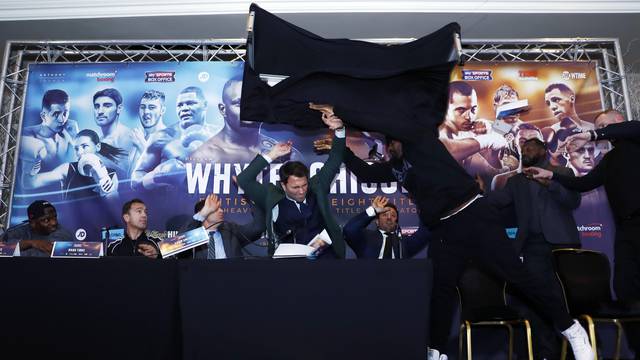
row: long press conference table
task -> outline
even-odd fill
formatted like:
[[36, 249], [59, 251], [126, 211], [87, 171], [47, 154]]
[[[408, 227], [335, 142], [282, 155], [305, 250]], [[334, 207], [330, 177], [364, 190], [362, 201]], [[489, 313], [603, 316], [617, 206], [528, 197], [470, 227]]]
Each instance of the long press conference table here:
[[316, 261], [304, 260], [233, 260], [211, 261], [183, 260], [151, 260], [143, 258], [61, 259], [36, 258], [0, 258], [1, 286], [0, 353], [4, 359], [58, 358], [63, 359], [315, 359], [425, 359], [426, 331], [431, 274], [431, 264], [425, 259], [395, 261], [339, 260]]

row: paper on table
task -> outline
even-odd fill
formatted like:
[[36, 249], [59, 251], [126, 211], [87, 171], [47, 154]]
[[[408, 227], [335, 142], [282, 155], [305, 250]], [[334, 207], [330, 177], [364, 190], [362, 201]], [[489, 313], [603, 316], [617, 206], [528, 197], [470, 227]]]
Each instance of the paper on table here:
[[311, 256], [316, 249], [310, 246], [302, 244], [281, 243], [276, 249], [273, 258], [286, 258], [307, 257]]
[[316, 241], [321, 240], [325, 242], [328, 246], [332, 243], [330, 238], [325, 228], [324, 230], [315, 236], [307, 245], [301, 244], [281, 243], [275, 251], [273, 258], [284, 258], [305, 257], [309, 257], [313, 255], [318, 249], [310, 245]]

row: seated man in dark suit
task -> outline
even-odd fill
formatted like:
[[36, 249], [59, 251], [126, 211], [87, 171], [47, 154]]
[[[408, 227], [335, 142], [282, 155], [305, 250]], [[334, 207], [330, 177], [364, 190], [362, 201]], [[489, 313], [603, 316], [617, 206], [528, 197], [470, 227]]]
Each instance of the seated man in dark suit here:
[[185, 252], [188, 257], [199, 259], [215, 259], [238, 258], [244, 258], [243, 247], [256, 240], [259, 239], [265, 228], [265, 221], [264, 212], [254, 206], [253, 221], [244, 225], [240, 225], [232, 222], [224, 221], [224, 212], [221, 206], [221, 200], [216, 194], [210, 194], [206, 198], [199, 201], [195, 204], [193, 219], [183, 228], [183, 232], [203, 226], [209, 233], [209, 243], [192, 249], [192, 252]]
[[[371, 205], [365, 211], [350, 219], [345, 225], [343, 229], [345, 240], [355, 253], [358, 258], [387, 259], [400, 259], [412, 257], [428, 244], [431, 234], [425, 226], [421, 226], [414, 234], [407, 236], [402, 236], [398, 224], [398, 212], [396, 206], [388, 202], [388, 198], [381, 196], [376, 196]], [[367, 227], [375, 217], [377, 230], [366, 229]]]

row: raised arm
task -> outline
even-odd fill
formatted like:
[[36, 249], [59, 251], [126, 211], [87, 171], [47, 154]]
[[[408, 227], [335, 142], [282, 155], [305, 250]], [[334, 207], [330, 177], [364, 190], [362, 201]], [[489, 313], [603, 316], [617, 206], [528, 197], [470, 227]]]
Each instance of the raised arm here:
[[606, 155], [594, 169], [584, 176], [580, 177], [574, 177], [563, 175], [549, 171], [549, 170], [533, 167], [527, 168], [523, 170], [528, 176], [534, 179], [542, 179], [555, 180], [568, 189], [584, 192], [594, 189], [604, 184], [605, 172], [605, 168], [607, 161]]
[[344, 153], [346, 146], [346, 133], [343, 126], [341, 129], [335, 130], [334, 136], [332, 142], [332, 147], [327, 160], [323, 167], [318, 172], [316, 175], [322, 189], [328, 189], [335, 176], [338, 172], [343, 161]]
[[353, 217], [344, 225], [343, 230], [344, 239], [354, 252], [360, 257], [366, 247], [366, 239], [364, 231], [365, 229], [375, 217], [375, 213], [370, 206], [367, 210]]
[[593, 130], [596, 135], [596, 140], [603, 140], [622, 139], [629, 140], [640, 141], [640, 121], [623, 121], [625, 122], [611, 124], [601, 129]]
[[255, 204], [265, 210], [269, 184], [262, 184], [255, 179], [262, 171], [266, 167], [274, 160], [291, 152], [292, 146], [291, 142], [287, 142], [285, 143], [277, 143], [266, 155], [257, 155], [247, 168], [240, 173], [237, 177], [237, 182], [247, 195]]

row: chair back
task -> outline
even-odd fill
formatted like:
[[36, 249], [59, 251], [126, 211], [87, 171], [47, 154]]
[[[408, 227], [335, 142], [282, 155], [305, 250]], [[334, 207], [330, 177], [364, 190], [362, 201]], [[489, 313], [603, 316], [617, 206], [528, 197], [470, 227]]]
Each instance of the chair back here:
[[469, 264], [463, 272], [458, 282], [458, 292], [460, 297], [462, 318], [466, 319], [473, 317], [475, 309], [490, 308], [502, 308], [506, 306], [505, 295], [505, 282], [499, 279], [492, 274], [474, 264]]
[[610, 279], [611, 273], [609, 261], [606, 255], [600, 252], [590, 250], [574, 249], [556, 249], [553, 253], [557, 274], [561, 282], [567, 303], [568, 309], [571, 314], [575, 316], [591, 313], [601, 304], [611, 301], [612, 297], [610, 287]]

